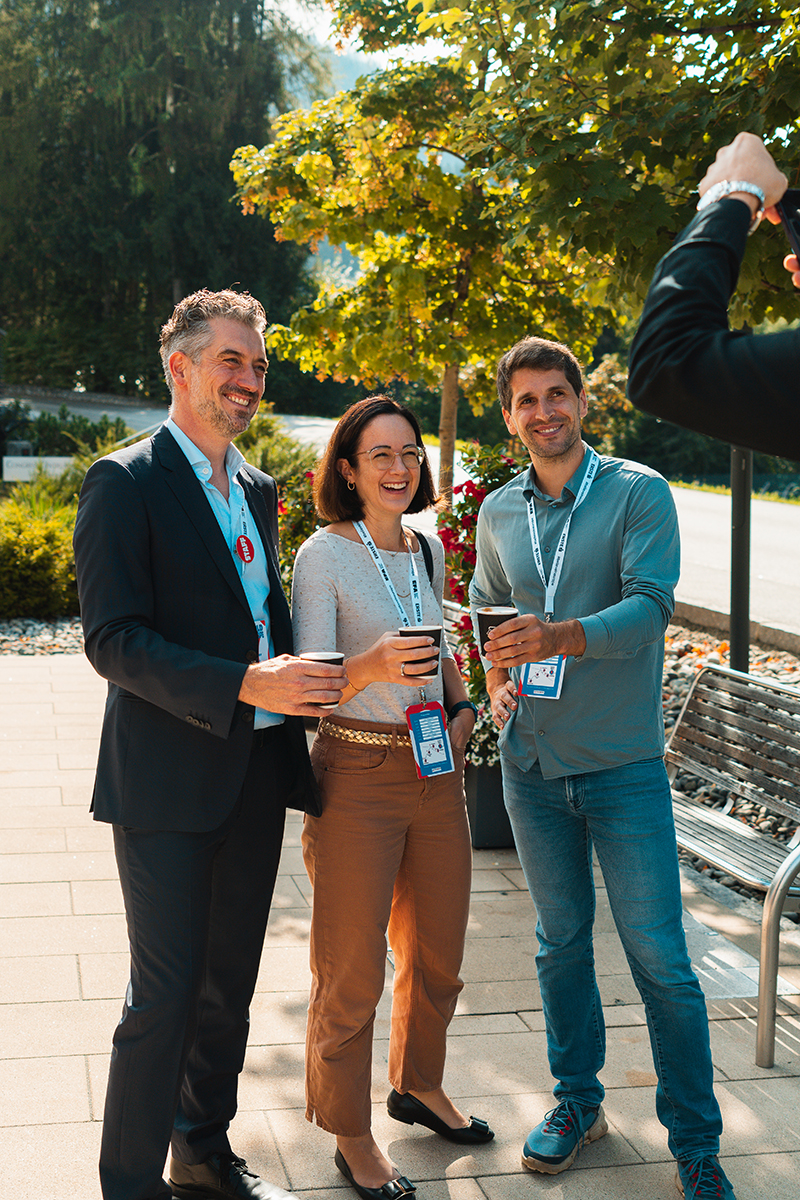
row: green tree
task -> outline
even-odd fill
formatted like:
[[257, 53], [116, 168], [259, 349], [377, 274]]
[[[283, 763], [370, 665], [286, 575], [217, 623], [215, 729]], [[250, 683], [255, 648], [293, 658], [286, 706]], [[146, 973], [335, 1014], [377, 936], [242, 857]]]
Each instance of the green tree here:
[[[377, 6], [369, 0], [345, 0], [337, 6], [342, 23], [358, 33], [367, 49], [378, 40], [440, 37], [471, 92], [457, 148], [467, 159], [481, 153], [496, 176], [514, 182], [504, 199], [503, 222], [514, 240], [546, 237], [554, 249], [571, 254], [578, 247], [595, 257], [599, 276], [607, 278], [609, 300], [642, 298], [656, 262], [694, 210], [693, 189], [715, 150], [744, 128], [764, 137], [797, 186], [800, 153], [800, 26], [796, 9], [763, 0], [728, 0], [723, 4], [678, 0], [553, 0], [414, 0]], [[781, 230], [765, 226], [751, 243], [733, 309], [734, 320], [758, 323], [766, 316], [794, 315], [795, 298], [781, 266], [784, 244]], [[417, 18], [417, 30], [409, 29], [409, 9]]]
[[229, 159], [237, 144], [269, 138], [270, 116], [290, 104], [293, 73], [313, 87], [318, 68], [308, 48], [265, 0], [79, 0], [44, 5], [37, 0], [0, 0], [0, 323], [9, 333], [4, 347], [8, 379], [134, 393], [165, 395], [154, 350], [158, 329], [177, 298], [198, 287], [242, 286], [255, 293], [278, 320], [304, 299], [304, 253], [298, 247], [277, 245], [267, 224], [255, 232], [230, 200]]
[[[526, 331], [567, 338], [587, 353], [608, 315], [601, 308], [592, 261], [580, 254], [555, 257], [541, 240], [508, 246], [509, 231], [498, 218], [510, 187], [487, 171], [482, 157], [447, 159], [459, 142], [459, 124], [469, 110], [471, 92], [459, 72], [446, 64], [404, 64], [360, 81], [355, 89], [275, 122], [275, 141], [262, 149], [242, 146], [231, 165], [244, 211], [259, 211], [275, 222], [278, 238], [313, 245], [323, 237], [357, 256], [359, 269], [354, 278], [332, 273], [322, 278], [316, 298], [296, 311], [288, 325], [275, 324], [267, 334], [270, 347], [307, 370], [373, 385], [395, 379], [440, 386], [441, 490], [451, 486], [459, 384], [477, 410], [494, 399], [490, 376], [495, 358]], [[581, 301], [590, 293], [596, 304], [591, 310]]]

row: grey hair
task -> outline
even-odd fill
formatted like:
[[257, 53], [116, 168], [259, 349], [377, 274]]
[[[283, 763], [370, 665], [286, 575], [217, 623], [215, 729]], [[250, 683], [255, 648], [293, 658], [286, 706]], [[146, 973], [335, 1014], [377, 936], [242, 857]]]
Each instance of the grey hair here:
[[266, 314], [261, 304], [247, 292], [241, 293], [228, 289], [217, 292], [202, 289], [182, 299], [160, 331], [160, 355], [165, 378], [171, 394], [174, 394], [174, 383], [169, 367], [169, 358], [176, 351], [184, 352], [194, 363], [211, 340], [212, 334], [209, 323], [212, 319], [220, 317], [234, 320], [263, 334], [267, 324]]

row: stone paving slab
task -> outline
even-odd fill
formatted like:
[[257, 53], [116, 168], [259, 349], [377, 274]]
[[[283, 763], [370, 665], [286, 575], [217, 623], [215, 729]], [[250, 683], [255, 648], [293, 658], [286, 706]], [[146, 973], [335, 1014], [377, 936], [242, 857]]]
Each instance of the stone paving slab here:
[[[96, 1168], [110, 1041], [127, 980], [126, 928], [108, 828], [92, 822], [88, 809], [105, 686], [79, 654], [46, 657], [0, 656], [0, 1150], [6, 1193], [31, 1196], [34, 1171], [36, 1200], [101, 1200]], [[491, 1121], [498, 1135], [487, 1147], [463, 1148], [390, 1120], [385, 1108], [392, 969], [388, 959], [385, 991], [375, 1019], [373, 1094], [375, 1131], [405, 1172], [419, 1183], [418, 1200], [525, 1200], [540, 1194], [550, 1200], [654, 1200], [677, 1197], [665, 1133], [655, 1117], [653, 1069], [643, 1010], [618, 940], [599, 873], [596, 936], [599, 981], [607, 1024], [608, 1060], [603, 1074], [610, 1134], [583, 1151], [570, 1171], [552, 1178], [523, 1171], [519, 1155], [524, 1136], [553, 1103], [536, 969], [535, 913], [513, 850], [476, 851], [463, 991], [450, 1032], [446, 1086], [462, 1107]], [[776, 1066], [769, 1071], [754, 1067], [758, 928], [752, 917], [704, 894], [687, 875], [684, 879], [685, 926], [708, 1001], [716, 1085], [725, 1123], [723, 1161], [741, 1199], [796, 1200], [800, 1150], [800, 937], [782, 937]], [[300, 851], [301, 815], [288, 814], [283, 858], [251, 1016], [251, 1036], [231, 1139], [257, 1171], [308, 1200], [346, 1200], [354, 1194], [333, 1165], [333, 1138], [304, 1121], [303, 1056], [309, 974], [307, 956], [311, 894]]]

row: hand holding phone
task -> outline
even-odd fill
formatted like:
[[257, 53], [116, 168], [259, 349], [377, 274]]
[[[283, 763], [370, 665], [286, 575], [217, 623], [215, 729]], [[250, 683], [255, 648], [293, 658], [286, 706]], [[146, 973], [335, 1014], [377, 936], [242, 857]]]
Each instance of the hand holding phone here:
[[[774, 210], [778, 215], [783, 226], [792, 249], [793, 253], [784, 258], [783, 265], [791, 273], [794, 286], [800, 290], [800, 189], [787, 189], [780, 201], [775, 204]], [[767, 215], [775, 222], [774, 218], [769, 211]]]
[[795, 256], [800, 260], [800, 189], [787, 189], [780, 201], [776, 203], [775, 207], [779, 215], [788, 239]]

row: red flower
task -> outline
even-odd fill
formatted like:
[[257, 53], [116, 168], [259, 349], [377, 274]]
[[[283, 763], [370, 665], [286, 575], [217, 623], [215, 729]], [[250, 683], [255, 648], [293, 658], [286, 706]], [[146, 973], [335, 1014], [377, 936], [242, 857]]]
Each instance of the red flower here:
[[451, 595], [455, 602], [462, 605], [466, 602], [466, 591], [462, 583], [458, 580], [451, 577], [450, 582], [450, 589]]

